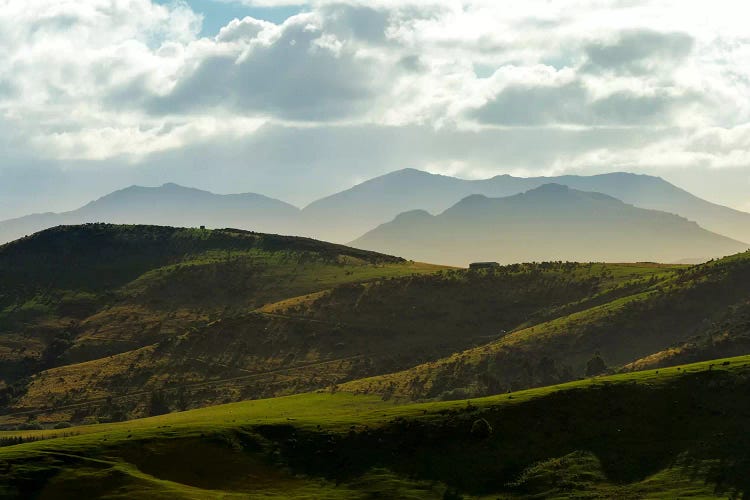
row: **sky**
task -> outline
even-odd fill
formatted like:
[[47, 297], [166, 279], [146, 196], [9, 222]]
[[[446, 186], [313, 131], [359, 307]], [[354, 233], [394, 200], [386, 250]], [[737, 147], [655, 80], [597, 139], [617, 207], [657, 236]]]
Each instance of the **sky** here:
[[483, 178], [505, 173], [523, 176], [596, 173], [626, 171], [658, 175], [706, 199], [750, 212], [750, 32], [747, 28], [750, 6], [746, 1], [689, 2], [673, 0], [189, 0], [0, 0], [0, 220], [32, 212], [69, 210], [109, 192], [132, 184], [151, 185], [173, 182], [221, 193], [259, 192], [300, 206], [374, 176], [407, 167], [466, 178]]

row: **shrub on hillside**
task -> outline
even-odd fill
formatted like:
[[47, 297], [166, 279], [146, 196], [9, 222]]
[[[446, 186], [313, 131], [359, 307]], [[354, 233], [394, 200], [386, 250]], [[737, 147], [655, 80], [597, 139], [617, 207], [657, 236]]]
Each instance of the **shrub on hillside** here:
[[486, 439], [492, 434], [493, 430], [487, 419], [481, 418], [474, 421], [471, 428], [471, 435], [478, 439]]

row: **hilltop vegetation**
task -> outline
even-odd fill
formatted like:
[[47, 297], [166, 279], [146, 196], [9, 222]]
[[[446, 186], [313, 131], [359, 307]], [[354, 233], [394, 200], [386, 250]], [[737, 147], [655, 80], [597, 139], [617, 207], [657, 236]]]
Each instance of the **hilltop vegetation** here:
[[21, 443], [0, 448], [0, 483], [3, 496], [53, 498], [70, 494], [106, 498], [484, 498], [739, 498], [750, 490], [746, 471], [749, 463], [746, 421], [750, 407], [747, 398], [734, 397], [750, 390], [750, 358], [743, 357], [674, 368], [590, 379], [569, 384], [473, 400], [399, 406], [371, 396], [320, 393], [219, 406], [123, 423], [96, 425], [52, 431], [30, 431], [0, 434], [4, 444]]

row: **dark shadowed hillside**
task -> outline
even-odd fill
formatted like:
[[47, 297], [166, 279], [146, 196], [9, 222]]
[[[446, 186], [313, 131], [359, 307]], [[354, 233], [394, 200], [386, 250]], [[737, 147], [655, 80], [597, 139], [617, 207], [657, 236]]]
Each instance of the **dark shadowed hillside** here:
[[352, 246], [395, 253], [419, 260], [464, 265], [472, 261], [512, 262], [558, 260], [624, 262], [646, 261], [673, 262], [688, 258], [704, 258], [719, 257], [746, 250], [748, 245], [710, 232], [681, 217], [663, 212], [638, 208], [603, 194], [578, 191], [559, 184], [547, 184], [524, 193], [504, 198], [488, 198], [482, 195], [469, 196], [436, 217], [423, 211], [406, 212], [352, 242]]
[[202, 498], [355, 499], [541, 499], [743, 498], [750, 492], [747, 421], [749, 399], [737, 396], [749, 392], [748, 356], [674, 368], [589, 379], [567, 384], [473, 400], [400, 405], [376, 397], [322, 392], [226, 405], [132, 421], [47, 430], [0, 432], [0, 494], [5, 498]]
[[[691, 339], [706, 339], [715, 336], [716, 344], [721, 344], [716, 331], [724, 331], [727, 336], [723, 351], [731, 354], [746, 354], [747, 316], [743, 315], [750, 293], [750, 254], [746, 253], [677, 271], [674, 275], [659, 279], [653, 279], [647, 287], [552, 320], [518, 329], [493, 342], [446, 358], [434, 363], [428, 363], [400, 373], [354, 382], [346, 386], [347, 390], [393, 394], [411, 397], [441, 397], [453, 391], [465, 395], [491, 394], [523, 387], [543, 385], [622, 368], [630, 369], [651, 365], [645, 361], [653, 353], [665, 366], [685, 361], [686, 357], [674, 356], [671, 360], [662, 353]], [[721, 354], [722, 348], [712, 343], [704, 348], [703, 359], [711, 359], [711, 347]]]
[[0, 389], [11, 398], [17, 391], [11, 386], [22, 383], [26, 376], [73, 361], [93, 360], [143, 347], [216, 319], [248, 311], [293, 296], [324, 290], [341, 283], [358, 282], [391, 276], [436, 271], [441, 267], [410, 263], [397, 258], [307, 239], [229, 230], [182, 229], [157, 226], [123, 226], [103, 224], [53, 228], [0, 247]]
[[2, 394], [7, 423], [37, 415], [44, 422], [85, 418], [118, 419], [151, 414], [150, 398], [159, 393], [170, 410], [222, 402], [302, 392], [363, 377], [401, 370], [503, 337], [507, 332], [629, 295], [673, 274], [681, 267], [560, 263], [522, 264], [499, 269], [491, 275], [410, 262], [394, 257], [306, 239], [229, 230], [178, 229], [166, 227], [93, 224], [55, 228], [0, 247], [0, 275], [5, 285], [1, 304], [0, 367], [5, 386]]

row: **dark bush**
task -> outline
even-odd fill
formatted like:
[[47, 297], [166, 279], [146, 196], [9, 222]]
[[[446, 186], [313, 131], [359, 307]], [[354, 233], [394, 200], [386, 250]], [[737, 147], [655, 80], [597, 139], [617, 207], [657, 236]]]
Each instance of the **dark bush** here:
[[493, 430], [487, 419], [481, 418], [474, 421], [471, 428], [471, 435], [478, 439], [486, 439], [492, 434]]

